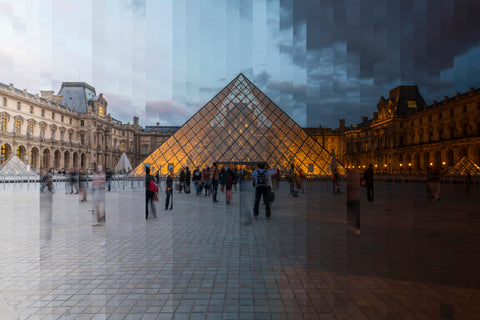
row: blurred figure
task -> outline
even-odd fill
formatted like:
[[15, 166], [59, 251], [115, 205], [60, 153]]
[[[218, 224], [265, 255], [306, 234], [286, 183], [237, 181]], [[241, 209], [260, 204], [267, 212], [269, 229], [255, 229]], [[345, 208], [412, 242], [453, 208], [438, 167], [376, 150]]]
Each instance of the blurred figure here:
[[180, 182], [179, 193], [181, 193], [183, 188], [184, 190], [185, 188], [185, 183], [186, 175], [184, 169], [182, 168], [180, 172], [180, 177], [179, 175]]
[[96, 171], [92, 178], [92, 197], [96, 215], [97, 225], [101, 225], [105, 223], [106, 216], [105, 209], [105, 176], [102, 172]]
[[233, 194], [232, 188], [234, 180], [233, 173], [233, 171], [227, 166], [226, 170], [225, 171], [225, 178], [226, 202], [227, 206], [232, 200]]
[[191, 192], [190, 189], [191, 177], [191, 173], [188, 166], [187, 165], [185, 172], [185, 193], [189, 193]]
[[113, 177], [112, 171], [111, 170], [107, 168], [105, 174], [106, 183], [107, 191], [111, 191], [111, 181]]
[[374, 193], [373, 189], [374, 185], [374, 177], [373, 166], [371, 163], [368, 168], [364, 171], [363, 176], [364, 180], [365, 178], [365, 183], [367, 191], [367, 195], [368, 201], [372, 201], [373, 203], [374, 197]]
[[218, 186], [220, 170], [218, 170], [217, 166], [218, 165], [214, 162], [212, 166], [212, 180], [211, 187], [212, 201], [214, 202], [218, 202], [217, 197]]
[[333, 175], [333, 193], [341, 193], [342, 186], [342, 182], [341, 181], [340, 176], [337, 169], [335, 168]]
[[347, 220], [348, 226], [355, 225], [355, 234], [358, 235], [360, 234], [360, 176], [355, 169], [348, 169], [347, 172]]
[[[153, 217], [155, 218], [157, 217], [153, 201], [155, 194], [155, 193], [159, 191], [154, 182], [154, 178], [150, 173], [150, 168], [146, 166], [145, 171], [146, 175], [145, 176], [145, 214], [146, 220], [148, 220], [149, 212], [148, 207], [150, 202], [151, 209]], [[153, 185], [150, 184], [153, 183]]]
[[295, 181], [296, 173], [294, 168], [294, 164], [292, 163], [289, 170], [287, 174], [287, 178], [290, 186], [290, 195], [294, 195], [295, 189]]
[[88, 180], [88, 176], [86, 172], [82, 169], [79, 173], [79, 188], [81, 196], [82, 197], [81, 202], [86, 202], [87, 200], [87, 192]]
[[220, 191], [223, 193], [225, 189], [226, 181], [226, 172], [225, 168], [222, 167], [222, 169], [220, 171], [219, 177]]
[[40, 241], [47, 241], [51, 239], [52, 231], [52, 213], [53, 193], [47, 188], [52, 188], [52, 178], [46, 170], [42, 170], [43, 176], [42, 174], [41, 183], [39, 196], [40, 208]]

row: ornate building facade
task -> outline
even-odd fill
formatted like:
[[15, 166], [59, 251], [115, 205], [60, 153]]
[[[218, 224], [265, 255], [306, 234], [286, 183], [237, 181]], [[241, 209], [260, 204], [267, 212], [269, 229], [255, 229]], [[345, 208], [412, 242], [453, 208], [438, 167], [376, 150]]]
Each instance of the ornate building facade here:
[[[114, 168], [123, 152], [127, 154], [134, 168], [182, 127], [176, 126], [140, 126], [138, 117], [133, 117], [133, 123], [123, 123], [115, 119], [107, 112], [108, 104], [102, 94], [97, 95], [94, 87], [82, 82], [64, 82], [57, 96], [53, 91], [41, 91], [40, 95], [17, 89], [12, 85], [0, 84], [0, 164], [15, 154], [37, 171], [45, 168], [66, 169], [76, 167], [92, 171], [100, 162], [106, 168]], [[427, 105], [416, 86], [400, 86], [391, 90], [388, 98], [381, 97], [372, 119], [364, 117], [362, 122], [354, 126], [345, 127], [345, 120], [341, 119], [338, 128], [302, 128], [346, 167], [364, 168], [372, 163], [377, 173], [394, 174], [423, 174], [430, 168], [434, 167], [446, 170], [464, 157], [480, 166], [480, 89], [476, 89]]]
[[17, 89], [13, 84], [8, 85], [0, 84], [0, 163], [6, 161], [12, 154], [16, 155], [38, 172], [42, 169], [53, 168], [57, 170], [72, 168], [78, 168], [92, 170], [100, 163], [106, 168], [111, 168], [115, 166], [123, 152], [126, 152], [130, 159], [136, 159], [135, 134], [142, 130], [135, 116], [133, 124], [124, 124], [110, 116], [108, 112], [108, 105], [102, 94], [97, 95], [94, 88], [84, 82], [64, 82], [57, 96], [51, 91], [41, 91], [40, 95]]
[[400, 86], [390, 91], [388, 99], [382, 97], [377, 105], [378, 112], [374, 113], [373, 119], [364, 118], [362, 123], [356, 126], [348, 128], [343, 134], [346, 148], [343, 158], [345, 167], [352, 167], [363, 168], [372, 163], [377, 173], [396, 174], [424, 174], [430, 167], [446, 171], [463, 158], [467, 158], [475, 164], [480, 165], [480, 89], [474, 89], [462, 94], [458, 93], [455, 97], [446, 97], [440, 102], [435, 101], [430, 106], [425, 103], [416, 86]]

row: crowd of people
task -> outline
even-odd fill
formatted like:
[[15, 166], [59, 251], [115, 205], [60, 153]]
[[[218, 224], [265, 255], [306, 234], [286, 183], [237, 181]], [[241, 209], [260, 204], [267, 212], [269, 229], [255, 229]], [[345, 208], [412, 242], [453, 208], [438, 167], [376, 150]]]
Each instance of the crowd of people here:
[[[225, 195], [225, 203], [228, 205], [233, 201], [233, 193], [238, 192], [238, 184], [250, 178], [252, 179], [255, 190], [255, 199], [254, 212], [257, 212], [254, 216], [258, 216], [258, 209], [260, 199], [263, 197], [267, 213], [267, 218], [271, 218], [270, 207], [270, 203], [275, 197], [274, 191], [279, 187], [280, 179], [280, 170], [273, 168], [267, 169], [267, 163], [261, 162], [256, 169], [250, 172], [228, 166], [220, 166], [214, 163], [210, 166], [206, 166], [202, 169], [198, 166], [191, 172], [189, 167], [181, 168], [175, 176], [174, 168], [170, 168], [169, 173], [164, 179], [165, 183], [165, 203], [164, 210], [173, 210], [173, 195], [175, 192], [180, 193], [192, 193], [199, 197], [211, 197], [213, 203], [219, 202], [218, 195], [220, 193]], [[158, 200], [158, 191], [161, 186], [161, 178], [157, 172], [154, 176], [150, 174], [150, 167], [145, 168], [146, 176], [145, 180], [146, 196], [146, 220], [149, 216], [149, 206], [151, 211], [155, 210], [152, 203], [155, 193]], [[304, 193], [303, 181], [304, 177], [301, 170], [296, 171], [293, 165], [292, 165], [286, 176], [290, 186], [292, 196], [297, 196], [299, 192]], [[155, 185], [152, 185], [150, 181], [153, 181]], [[193, 183], [193, 191], [190, 190]]]

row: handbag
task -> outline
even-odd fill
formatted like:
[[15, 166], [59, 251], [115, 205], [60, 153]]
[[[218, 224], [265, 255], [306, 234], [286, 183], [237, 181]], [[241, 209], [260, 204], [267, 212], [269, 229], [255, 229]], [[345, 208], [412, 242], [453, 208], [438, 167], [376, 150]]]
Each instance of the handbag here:
[[153, 197], [153, 201], [158, 201], [159, 199], [158, 200], [158, 195], [156, 192]]

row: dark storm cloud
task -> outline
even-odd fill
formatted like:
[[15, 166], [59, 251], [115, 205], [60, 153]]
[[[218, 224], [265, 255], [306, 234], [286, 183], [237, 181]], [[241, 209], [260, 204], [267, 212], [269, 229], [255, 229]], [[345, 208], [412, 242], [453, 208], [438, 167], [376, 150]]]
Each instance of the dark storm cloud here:
[[301, 0], [292, 2], [282, 1], [281, 17], [291, 17], [282, 19], [282, 29], [287, 35], [293, 31], [297, 38], [306, 37], [306, 50], [294, 42], [280, 42], [279, 46], [282, 53], [289, 55], [293, 63], [307, 70], [307, 111], [308, 125], [316, 125], [315, 121], [328, 118], [332, 109], [339, 115], [349, 115], [366, 111], [364, 115], [370, 117], [380, 96], [387, 96], [392, 86], [403, 84], [416, 84], [426, 99], [442, 97], [455, 91], [452, 79], [441, 79], [441, 72], [453, 67], [455, 58], [480, 44], [480, 19], [476, 18], [480, 9], [480, 2], [476, 0], [400, 0], [377, 1], [373, 0], [358, 0], [354, 1], [340, 0]]

